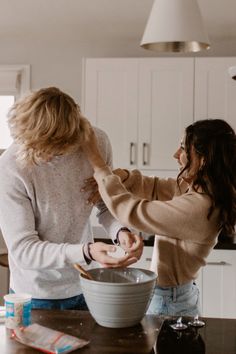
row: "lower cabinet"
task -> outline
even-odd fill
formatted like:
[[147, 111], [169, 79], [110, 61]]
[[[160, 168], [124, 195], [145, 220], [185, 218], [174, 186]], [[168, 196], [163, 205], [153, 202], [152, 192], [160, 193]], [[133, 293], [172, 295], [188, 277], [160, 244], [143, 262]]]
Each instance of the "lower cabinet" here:
[[143, 250], [143, 252], [142, 256], [139, 261], [130, 266], [132, 267], [144, 269], [150, 269], [152, 257], [153, 249], [153, 247], [147, 246], [145, 246]]
[[201, 295], [202, 315], [205, 317], [230, 318], [236, 318], [236, 250], [213, 250], [207, 260], [206, 266], [201, 269], [197, 282]]
[[[201, 268], [199, 275], [196, 281], [200, 291], [201, 307], [201, 314], [205, 317], [228, 318], [236, 318], [236, 250], [213, 250], [208, 257], [206, 266]], [[153, 247], [145, 246], [141, 259], [131, 267], [150, 269], [152, 255], [153, 251]]]

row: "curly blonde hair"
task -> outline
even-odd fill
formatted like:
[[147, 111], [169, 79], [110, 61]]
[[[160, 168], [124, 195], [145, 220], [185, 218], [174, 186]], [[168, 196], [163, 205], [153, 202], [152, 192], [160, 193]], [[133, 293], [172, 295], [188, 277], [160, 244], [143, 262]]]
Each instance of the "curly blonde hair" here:
[[17, 159], [24, 165], [29, 165], [38, 164], [50, 160], [53, 156], [71, 153], [78, 149], [83, 141], [85, 141], [88, 135], [89, 126], [86, 119], [82, 118], [80, 108], [70, 96], [55, 87], [44, 88], [32, 93], [15, 103], [8, 114], [8, 121], [10, 132], [14, 140], [18, 145]]

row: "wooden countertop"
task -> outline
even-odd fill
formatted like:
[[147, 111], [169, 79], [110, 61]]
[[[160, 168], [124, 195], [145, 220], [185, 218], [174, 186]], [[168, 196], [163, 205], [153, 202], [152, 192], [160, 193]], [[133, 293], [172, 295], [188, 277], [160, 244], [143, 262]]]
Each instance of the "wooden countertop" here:
[[[132, 354], [170, 354], [174, 352], [170, 351], [171, 340], [163, 330], [167, 322], [174, 319], [154, 316], [146, 315], [139, 325], [133, 327], [121, 329], [112, 329], [99, 326], [87, 311], [64, 310], [32, 310], [32, 322], [40, 324], [90, 341], [89, 345], [72, 353], [85, 354], [111, 354], [115, 353]], [[197, 331], [197, 335], [193, 339], [193, 345], [199, 343], [202, 351], [197, 351], [198, 354], [236, 354], [236, 320], [224, 319], [204, 319], [206, 326]], [[39, 353], [39, 351], [23, 345], [10, 338], [11, 331], [5, 328], [4, 324], [0, 324], [0, 354], [34, 354]], [[189, 344], [189, 334], [186, 337]], [[191, 349], [191, 354], [196, 353]], [[163, 352], [163, 345], [165, 349]]]

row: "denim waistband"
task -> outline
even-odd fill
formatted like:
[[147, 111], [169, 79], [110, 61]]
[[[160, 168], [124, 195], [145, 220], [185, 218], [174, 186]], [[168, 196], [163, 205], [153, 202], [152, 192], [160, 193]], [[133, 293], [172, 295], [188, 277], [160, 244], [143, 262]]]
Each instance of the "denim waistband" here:
[[191, 281], [187, 283], [182, 285], [178, 285], [174, 287], [162, 287], [158, 285], [156, 285], [155, 289], [157, 289], [159, 295], [166, 296], [180, 295], [185, 293], [187, 291], [191, 289], [193, 284], [195, 284], [195, 282], [193, 281]]

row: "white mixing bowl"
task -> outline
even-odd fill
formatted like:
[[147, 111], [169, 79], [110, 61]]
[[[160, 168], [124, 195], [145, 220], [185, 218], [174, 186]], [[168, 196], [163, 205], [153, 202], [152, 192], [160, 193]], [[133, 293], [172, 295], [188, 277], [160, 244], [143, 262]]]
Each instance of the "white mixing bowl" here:
[[87, 279], [80, 275], [81, 285], [85, 299], [91, 314], [93, 316], [97, 323], [105, 327], [116, 328], [120, 328], [132, 326], [138, 324], [143, 318], [152, 298], [157, 276], [154, 272], [148, 270], [135, 268], [119, 268], [115, 269], [107, 268], [97, 268], [87, 271], [90, 273], [94, 280]]

